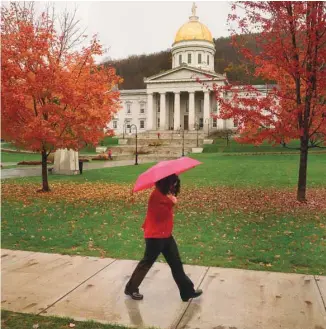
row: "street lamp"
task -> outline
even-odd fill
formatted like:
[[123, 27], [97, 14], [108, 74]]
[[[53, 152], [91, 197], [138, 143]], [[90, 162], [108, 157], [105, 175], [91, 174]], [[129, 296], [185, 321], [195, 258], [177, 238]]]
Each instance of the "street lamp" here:
[[209, 126], [211, 119], [212, 118], [206, 118], [205, 121], [206, 124], [207, 122], [207, 132], [209, 138]]
[[180, 124], [180, 128], [179, 131], [178, 136], [181, 136], [181, 131], [182, 133], [182, 157], [184, 157], [184, 128], [183, 130]]
[[[184, 153], [184, 127], [182, 130], [182, 156], [183, 158], [185, 154]], [[180, 128], [181, 130], [181, 125]]]
[[131, 132], [132, 127], [135, 127], [136, 131], [136, 135], [135, 136], [136, 140], [136, 144], [135, 157], [135, 165], [138, 165], [138, 156], [137, 141], [137, 136], [138, 138], [137, 131], [137, 126], [135, 124], [131, 124], [130, 127], [130, 134]]

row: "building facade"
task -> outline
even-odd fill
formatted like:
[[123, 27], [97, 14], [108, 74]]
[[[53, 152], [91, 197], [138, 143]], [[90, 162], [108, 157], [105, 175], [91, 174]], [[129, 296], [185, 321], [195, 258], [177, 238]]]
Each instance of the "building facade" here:
[[[118, 135], [129, 129], [132, 124], [136, 125], [139, 132], [152, 131], [177, 130], [181, 129], [188, 130], [202, 129], [209, 125], [210, 131], [220, 129], [231, 129], [236, 127], [232, 119], [225, 120], [212, 118], [212, 114], [217, 114], [219, 110], [212, 87], [213, 84], [219, 85], [227, 83], [225, 74], [215, 73], [214, 66], [215, 45], [211, 33], [207, 27], [198, 20], [195, 3], [192, 8], [192, 13], [188, 22], [181, 26], [177, 32], [172, 47], [172, 69], [144, 79], [147, 89], [139, 90], [121, 90], [121, 102], [122, 108], [111, 121], [108, 127]], [[199, 80], [212, 88], [207, 88], [197, 81]]]

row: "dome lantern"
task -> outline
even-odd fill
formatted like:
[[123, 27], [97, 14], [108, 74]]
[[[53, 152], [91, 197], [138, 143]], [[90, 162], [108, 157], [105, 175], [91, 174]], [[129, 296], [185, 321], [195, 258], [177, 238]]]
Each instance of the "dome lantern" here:
[[172, 48], [173, 68], [186, 64], [188, 65], [206, 70], [214, 71], [214, 61], [215, 47], [211, 32], [205, 25], [199, 22], [199, 18], [196, 14], [196, 10], [197, 6], [193, 2], [192, 9], [192, 16], [189, 17], [189, 21], [180, 27], [176, 34]]
[[174, 44], [178, 42], [189, 40], [198, 40], [207, 41], [213, 43], [213, 39], [211, 33], [207, 27], [199, 21], [199, 17], [197, 16], [196, 15], [196, 7], [195, 3], [193, 3], [192, 10], [192, 16], [189, 17], [189, 21], [180, 27], [180, 28], [176, 34], [174, 42]]

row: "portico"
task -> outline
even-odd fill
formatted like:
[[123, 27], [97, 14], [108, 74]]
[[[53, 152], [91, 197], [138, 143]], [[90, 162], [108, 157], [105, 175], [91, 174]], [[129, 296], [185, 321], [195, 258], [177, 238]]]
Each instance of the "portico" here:
[[214, 98], [214, 94], [210, 91], [206, 90], [204, 91], [199, 89], [181, 90], [168, 90], [151, 92], [147, 92], [147, 119], [147, 130], [179, 130], [180, 128], [186, 130], [195, 130], [198, 123], [199, 129], [203, 129], [204, 121], [211, 118], [211, 113], [216, 111], [216, 102]]

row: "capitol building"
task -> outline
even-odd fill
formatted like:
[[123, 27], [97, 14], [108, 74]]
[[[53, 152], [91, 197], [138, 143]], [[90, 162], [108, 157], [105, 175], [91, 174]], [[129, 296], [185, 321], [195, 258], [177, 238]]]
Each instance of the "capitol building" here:
[[[226, 75], [215, 72], [214, 65], [215, 46], [211, 32], [199, 19], [196, 13], [196, 7], [194, 3], [189, 21], [182, 25], [176, 33], [172, 47], [172, 69], [143, 79], [147, 89], [127, 90], [121, 90], [121, 103], [122, 109], [115, 115], [108, 128], [113, 130], [117, 136], [133, 124], [137, 126], [138, 132], [153, 131], [177, 130], [181, 129], [188, 130], [202, 129], [209, 125], [210, 131], [220, 129], [229, 129], [236, 128], [232, 119], [225, 120], [212, 118], [212, 114], [217, 114], [219, 110], [212, 87], [213, 84], [219, 85], [227, 83]], [[212, 88], [207, 88], [197, 81], [199, 79]]]

